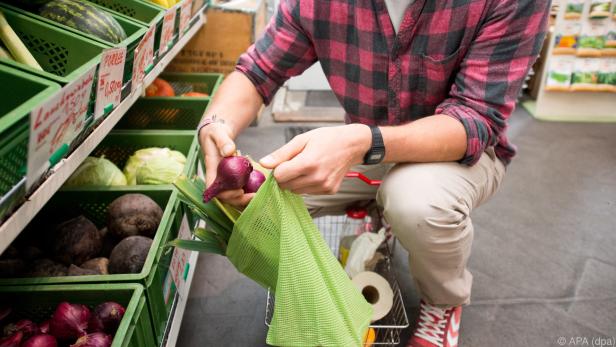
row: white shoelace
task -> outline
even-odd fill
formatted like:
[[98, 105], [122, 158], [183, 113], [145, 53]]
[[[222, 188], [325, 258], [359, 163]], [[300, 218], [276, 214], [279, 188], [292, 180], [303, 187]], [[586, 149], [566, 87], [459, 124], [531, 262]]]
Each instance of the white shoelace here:
[[420, 315], [417, 328], [415, 335], [424, 339], [440, 347], [443, 347], [445, 334], [444, 335], [445, 326], [447, 322], [446, 318], [447, 310], [434, 306], [423, 303], [420, 304]]

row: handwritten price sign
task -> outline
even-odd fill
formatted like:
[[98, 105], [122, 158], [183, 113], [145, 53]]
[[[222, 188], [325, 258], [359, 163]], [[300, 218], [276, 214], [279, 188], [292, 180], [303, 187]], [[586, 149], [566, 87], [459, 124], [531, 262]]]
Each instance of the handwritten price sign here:
[[27, 188], [31, 187], [45, 172], [50, 166], [53, 157], [64, 148], [68, 149], [70, 142], [84, 129], [88, 105], [93, 86], [95, 68], [93, 68], [79, 78], [64, 87], [53, 97], [32, 111], [30, 115], [30, 131], [28, 151]]
[[132, 77], [132, 83], [131, 92], [135, 91], [142, 83], [146, 72], [145, 71], [147, 67], [154, 63], [154, 38], [155, 26], [152, 26], [145, 34], [138, 46], [136, 48], [134, 54]]
[[[186, 285], [185, 271], [188, 271], [186, 267], [192, 252], [187, 250], [181, 249], [176, 247], [173, 252], [170, 267], [170, 273], [179, 294], [184, 295], [183, 291]], [[184, 216], [178, 233], [178, 238], [187, 240], [191, 239], [190, 227], [186, 216]]]
[[168, 49], [169, 44], [172, 42], [173, 38], [177, 8], [175, 6], [169, 9], [168, 9], [163, 19], [162, 29], [160, 41], [159, 52], [160, 55], [164, 54]]
[[179, 33], [180, 36], [183, 35], [188, 27], [192, 13], [192, 0], [184, 0], [181, 4], [180, 12]]
[[126, 47], [120, 47], [107, 49], [103, 52], [101, 62], [99, 69], [97, 87], [97, 95], [95, 107], [95, 121], [102, 116], [120, 103], [121, 99], [122, 85], [125, 61], [126, 59]]

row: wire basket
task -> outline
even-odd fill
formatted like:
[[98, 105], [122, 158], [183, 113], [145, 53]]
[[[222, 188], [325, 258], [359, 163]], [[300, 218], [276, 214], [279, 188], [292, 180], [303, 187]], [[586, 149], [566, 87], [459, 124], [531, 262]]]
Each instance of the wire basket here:
[[[392, 267], [392, 259], [389, 247], [386, 243], [384, 248], [378, 250], [384, 254], [385, 259], [377, 264], [375, 271], [386, 279], [389, 283], [394, 294], [392, 309], [386, 316], [370, 325], [375, 331], [376, 337], [372, 345], [385, 346], [397, 346], [400, 342], [400, 335], [401, 331], [409, 326], [408, 318], [405, 309], [400, 288]], [[344, 215], [337, 216], [333, 215], [318, 217], [313, 219], [326, 242], [334, 254], [337, 256], [341, 238], [350, 234], [344, 232], [344, 225], [347, 217]], [[275, 300], [274, 296], [268, 289], [266, 307], [265, 324], [269, 327], [271, 321], [273, 317]]]

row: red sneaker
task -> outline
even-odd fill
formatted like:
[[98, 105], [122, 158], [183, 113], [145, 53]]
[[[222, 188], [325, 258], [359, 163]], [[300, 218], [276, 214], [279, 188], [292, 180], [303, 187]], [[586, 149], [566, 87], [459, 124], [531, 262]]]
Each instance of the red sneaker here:
[[414, 332], [407, 344], [407, 347], [458, 347], [458, 342], [462, 307], [460, 306], [444, 309], [426, 303], [422, 300], [420, 303], [420, 315]]

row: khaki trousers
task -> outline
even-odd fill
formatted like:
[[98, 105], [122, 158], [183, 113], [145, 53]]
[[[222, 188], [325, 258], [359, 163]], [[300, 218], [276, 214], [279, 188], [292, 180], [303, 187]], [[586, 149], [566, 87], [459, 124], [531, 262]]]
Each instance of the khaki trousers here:
[[383, 184], [379, 187], [370, 186], [356, 179], [345, 179], [337, 195], [305, 196], [305, 202], [311, 214], [316, 215], [340, 213], [350, 204], [356, 201], [376, 199], [394, 233], [409, 254], [409, 267], [417, 288], [426, 302], [441, 306], [456, 306], [470, 303], [472, 276], [466, 267], [470, 255], [473, 236], [473, 227], [470, 216], [471, 211], [485, 202], [496, 192], [504, 177], [505, 167], [495, 155], [493, 148], [488, 148], [475, 166], [470, 167], [453, 162], [437, 163], [410, 163], [393, 165], [357, 166], [352, 170], [361, 172], [373, 179], [383, 179]]

